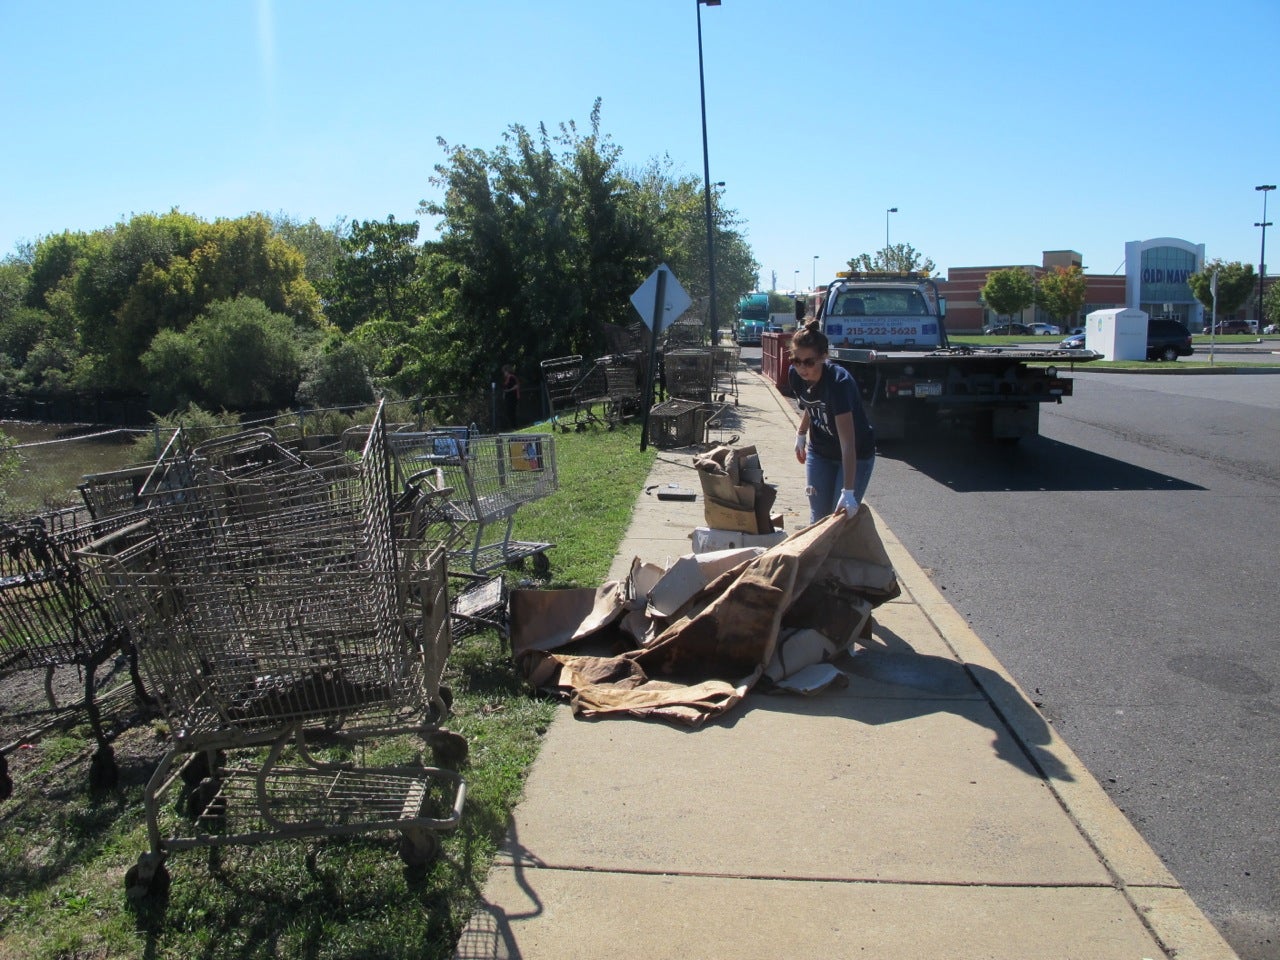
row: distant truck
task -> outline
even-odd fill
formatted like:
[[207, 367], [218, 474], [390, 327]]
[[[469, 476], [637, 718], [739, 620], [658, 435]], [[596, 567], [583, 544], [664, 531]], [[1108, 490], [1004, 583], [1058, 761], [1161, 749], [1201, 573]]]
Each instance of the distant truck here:
[[1098, 356], [1092, 352], [1055, 347], [951, 346], [945, 327], [946, 302], [934, 280], [919, 274], [860, 273], [842, 272], [827, 287], [820, 287], [795, 309], [799, 321], [818, 319], [830, 343], [830, 359], [854, 372], [878, 440], [899, 439], [938, 425], [971, 428], [980, 436], [1011, 442], [1038, 433], [1040, 404], [1059, 403], [1073, 392], [1073, 380], [1060, 376], [1055, 363], [1089, 361]]
[[761, 335], [768, 329], [770, 316], [768, 293], [752, 293], [746, 295], [738, 302], [733, 331], [733, 340], [740, 345], [760, 345]]

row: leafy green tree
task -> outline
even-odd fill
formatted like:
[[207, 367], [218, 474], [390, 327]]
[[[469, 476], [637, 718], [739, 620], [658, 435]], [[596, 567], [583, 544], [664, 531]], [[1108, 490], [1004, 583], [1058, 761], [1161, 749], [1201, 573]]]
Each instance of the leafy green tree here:
[[1080, 267], [1073, 265], [1069, 267], [1059, 267], [1039, 280], [1037, 291], [1037, 302], [1054, 320], [1065, 321], [1075, 317], [1084, 304], [1087, 294], [1087, 282]]
[[347, 235], [349, 228], [344, 217], [340, 218], [330, 227], [323, 227], [313, 218], [304, 223], [281, 212], [271, 217], [274, 232], [291, 247], [303, 255], [305, 263], [305, 277], [320, 294], [322, 298], [326, 298], [328, 286], [332, 281], [335, 265], [343, 255], [343, 237]]
[[[694, 302], [696, 310], [708, 313], [709, 279], [707, 263], [705, 193], [700, 178], [676, 174], [670, 158], [651, 161], [640, 173], [637, 181], [640, 191], [640, 217], [655, 229], [655, 245], [649, 270], [660, 262], [666, 262]], [[735, 315], [736, 304], [756, 283], [759, 266], [740, 231], [741, 221], [736, 211], [723, 205], [721, 192], [712, 191], [713, 242], [716, 261], [717, 319], [721, 326], [728, 324]]]
[[187, 334], [198, 346], [197, 375], [204, 395], [212, 405], [240, 411], [288, 406], [294, 397], [300, 380], [302, 344], [299, 339], [299, 329], [291, 318], [271, 311], [259, 299], [243, 297], [233, 300], [216, 302], [190, 325]]
[[147, 350], [142, 354], [140, 361], [146, 373], [151, 409], [160, 412], [176, 410], [203, 399], [204, 393], [200, 383], [199, 369], [201, 357], [200, 343], [188, 332], [166, 329], [158, 332]]
[[1273, 283], [1267, 285], [1263, 300], [1263, 316], [1264, 326], [1275, 325], [1280, 326], [1280, 283]]
[[981, 300], [999, 316], [1009, 317], [1024, 310], [1035, 301], [1036, 291], [1035, 280], [1027, 270], [1015, 266], [991, 272], [980, 292]]
[[386, 319], [396, 323], [407, 322], [420, 311], [424, 292], [417, 280], [420, 249], [416, 243], [419, 231], [418, 222], [399, 224], [392, 215], [385, 221], [353, 221], [347, 236], [341, 240], [342, 254], [333, 265], [327, 318], [347, 333], [364, 322], [375, 319]]
[[57, 337], [59, 348], [74, 358], [75, 387], [100, 386], [134, 389], [144, 375], [139, 359], [160, 330], [182, 330], [213, 301], [248, 296], [263, 301], [269, 309], [316, 328], [323, 321], [318, 294], [306, 278], [304, 257], [276, 234], [270, 221], [261, 214], [209, 223], [175, 210], [163, 215], [145, 214], [92, 234], [65, 233], [42, 240], [33, 251], [26, 305], [49, 311], [54, 319], [49, 335]]
[[[441, 218], [441, 237], [424, 250], [423, 270], [434, 293], [414, 349], [430, 348], [436, 363], [423, 370], [425, 392], [451, 392], [458, 383], [489, 383], [503, 362], [513, 363], [525, 382], [532, 382], [537, 360], [573, 354], [594, 356], [604, 348], [604, 323], [631, 323], [629, 295], [657, 262], [657, 247], [634, 182], [618, 169], [620, 150], [600, 134], [598, 100], [587, 135], [563, 123], [554, 137], [541, 125], [535, 135], [518, 124], [509, 128], [499, 146], [491, 151], [441, 144], [449, 159], [437, 167], [433, 182], [443, 188], [443, 202], [421, 204], [420, 212]], [[418, 359], [404, 356], [406, 364], [417, 367]]]
[[850, 270], [860, 272], [878, 272], [901, 273], [917, 272], [931, 276], [936, 266], [931, 258], [925, 257], [909, 243], [897, 243], [881, 249], [873, 253], [861, 253], [847, 262]]
[[1238, 310], [1248, 299], [1257, 286], [1257, 277], [1251, 264], [1243, 264], [1238, 261], [1225, 263], [1220, 259], [1215, 259], [1204, 265], [1203, 269], [1189, 276], [1186, 281], [1199, 302], [1208, 310], [1212, 311], [1214, 306], [1213, 277], [1217, 272], [1217, 286], [1216, 307], [1218, 316], [1227, 316]]
[[304, 406], [316, 408], [345, 406], [371, 402], [374, 398], [374, 391], [364, 358], [356, 343], [334, 339], [323, 348], [315, 352], [307, 362], [297, 393], [297, 401]]

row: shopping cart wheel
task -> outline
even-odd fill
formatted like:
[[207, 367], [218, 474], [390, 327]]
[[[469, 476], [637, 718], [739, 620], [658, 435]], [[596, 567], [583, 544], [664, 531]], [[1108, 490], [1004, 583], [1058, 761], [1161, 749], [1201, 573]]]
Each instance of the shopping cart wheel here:
[[435, 766], [445, 769], [456, 769], [466, 762], [469, 752], [468, 741], [461, 735], [450, 730], [436, 729], [424, 733], [423, 738], [431, 750]]
[[92, 757], [89, 770], [89, 784], [91, 790], [109, 790], [115, 787], [119, 780], [119, 769], [116, 762], [113, 749], [107, 744], [102, 744]]
[[180, 773], [182, 779], [188, 788], [195, 788], [205, 779], [213, 775], [218, 767], [225, 763], [225, 752], [220, 750], [214, 752], [214, 756], [211, 764], [209, 752], [203, 750], [193, 754], [181, 768]]
[[423, 827], [404, 827], [400, 836], [398, 853], [404, 864], [411, 869], [421, 869], [431, 866], [439, 857], [442, 850], [442, 844], [437, 834]]
[[170, 876], [164, 864], [164, 854], [147, 852], [141, 855], [137, 863], [126, 871], [125, 878], [126, 895], [129, 901], [136, 903], [149, 898], [161, 898], [167, 894], [170, 884]]
[[544, 575], [550, 572], [550, 562], [544, 551], [533, 555], [532, 562], [534, 572], [540, 575]]

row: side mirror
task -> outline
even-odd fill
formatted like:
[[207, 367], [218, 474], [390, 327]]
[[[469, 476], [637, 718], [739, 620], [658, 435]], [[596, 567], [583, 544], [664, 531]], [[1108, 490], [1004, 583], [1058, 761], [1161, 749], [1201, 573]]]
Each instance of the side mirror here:
[[946, 303], [947, 305], [946, 297], [938, 297], [938, 312], [940, 317], [946, 317]]

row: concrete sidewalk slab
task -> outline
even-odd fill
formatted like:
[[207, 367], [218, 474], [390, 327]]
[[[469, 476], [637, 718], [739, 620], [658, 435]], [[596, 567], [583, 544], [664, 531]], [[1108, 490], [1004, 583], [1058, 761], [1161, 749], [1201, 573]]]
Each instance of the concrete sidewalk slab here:
[[1101, 960], [1144, 960], [1166, 956], [1147, 929], [1135, 921], [1125, 897], [1108, 887], [988, 887], [789, 881], [772, 879], [643, 875], [553, 870], [514, 870], [496, 868], [487, 891], [488, 909], [478, 913], [458, 944], [458, 960], [683, 960], [732, 957], [736, 960], [868, 960]]
[[[1054, 730], [888, 529], [878, 525], [903, 589], [903, 597], [878, 607], [868, 648], [840, 661], [849, 685], [808, 698], [752, 694], [729, 715], [697, 731], [630, 719], [577, 720], [563, 707], [550, 728], [477, 911], [458, 945], [459, 958], [592, 958], [717, 957], [1031, 958], [1231, 960], [1234, 954]], [[746, 372], [740, 378], [740, 404], [725, 420], [742, 445], [756, 445], [790, 531], [807, 523], [803, 470], [793, 457], [795, 410], [765, 380]], [[656, 500], [662, 484], [700, 490], [689, 451], [660, 451], [609, 576], [624, 578], [633, 558], [666, 563], [691, 550], [690, 532], [703, 523], [702, 502]]]

